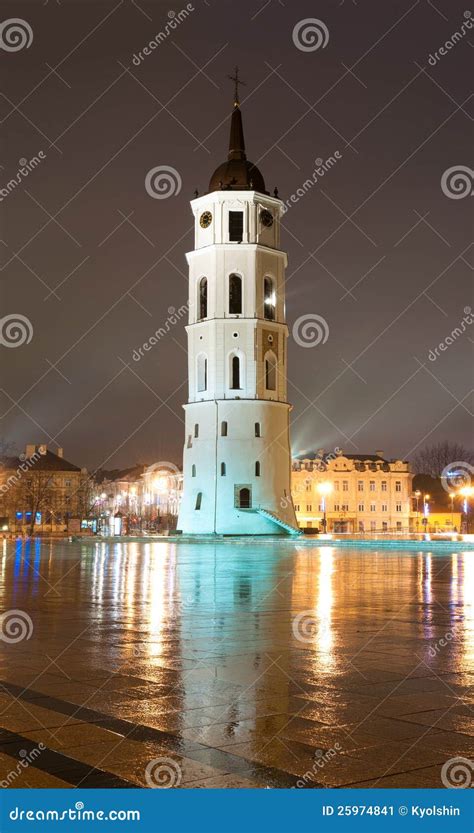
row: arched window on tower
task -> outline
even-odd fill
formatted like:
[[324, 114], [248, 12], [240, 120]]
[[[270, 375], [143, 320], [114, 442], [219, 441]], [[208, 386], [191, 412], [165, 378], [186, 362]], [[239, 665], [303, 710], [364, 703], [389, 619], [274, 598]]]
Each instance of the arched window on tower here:
[[275, 320], [276, 302], [276, 296], [273, 278], [266, 276], [264, 279], [264, 317], [268, 320]]
[[260, 422], [255, 422], [255, 437], [261, 437], [261, 429]]
[[199, 315], [199, 319], [203, 319], [207, 317], [208, 311], [208, 282], [206, 277], [202, 277], [199, 283], [199, 296], [198, 301]]
[[237, 390], [241, 389], [241, 364], [240, 357], [235, 354], [231, 356], [231, 365], [230, 369], [231, 373], [231, 382], [230, 389]]
[[272, 353], [268, 353], [265, 357], [265, 387], [267, 391], [276, 391], [277, 371], [277, 363], [275, 355]]
[[229, 314], [235, 314], [237, 315], [242, 314], [242, 278], [236, 274], [231, 274], [229, 277]]
[[221, 476], [226, 476], [226, 466], [225, 462], [221, 462], [220, 471], [221, 469]]
[[198, 392], [202, 392], [207, 390], [207, 357], [202, 353], [198, 355], [197, 364], [197, 388]]
[[255, 476], [258, 477], [260, 476], [261, 469], [261, 465], [259, 461], [256, 461], [255, 464]]
[[222, 421], [221, 424], [221, 436], [226, 437], [227, 437], [228, 428], [228, 424], [227, 421]]
[[195, 477], [196, 475], [196, 466], [194, 463], [192, 466], [192, 477]]
[[239, 488], [236, 497], [236, 506], [239, 508], [246, 509], [251, 508], [251, 489], [247, 487]]

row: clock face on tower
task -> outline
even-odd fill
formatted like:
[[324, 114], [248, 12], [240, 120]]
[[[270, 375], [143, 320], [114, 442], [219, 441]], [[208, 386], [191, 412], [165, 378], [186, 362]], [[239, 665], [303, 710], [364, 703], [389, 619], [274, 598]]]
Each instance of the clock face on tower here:
[[212, 215], [210, 211], [206, 211], [201, 214], [200, 219], [200, 226], [203, 228], [207, 228], [211, 225], [212, 221]]
[[267, 209], [263, 209], [260, 213], [260, 219], [262, 223], [262, 225], [268, 228], [272, 227], [273, 221], [273, 217], [272, 213], [268, 210]]

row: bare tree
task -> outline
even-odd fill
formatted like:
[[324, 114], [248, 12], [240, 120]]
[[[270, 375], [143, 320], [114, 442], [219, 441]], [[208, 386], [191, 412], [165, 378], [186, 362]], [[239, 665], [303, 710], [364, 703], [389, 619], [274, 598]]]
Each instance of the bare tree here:
[[422, 449], [415, 455], [411, 461], [412, 470], [417, 474], [427, 474], [433, 477], [440, 477], [446, 467], [451, 465], [455, 462], [463, 462], [469, 466], [474, 465], [474, 451], [468, 449], [459, 443], [447, 441], [444, 441], [439, 443], [427, 446]]
[[21, 506], [24, 506], [26, 511], [31, 513], [31, 519], [29, 524], [28, 533], [31, 537], [34, 533], [37, 515], [47, 510], [51, 511], [54, 498], [54, 490], [52, 481], [51, 472], [39, 469], [37, 470], [31, 470], [24, 475], [19, 483], [19, 487]]

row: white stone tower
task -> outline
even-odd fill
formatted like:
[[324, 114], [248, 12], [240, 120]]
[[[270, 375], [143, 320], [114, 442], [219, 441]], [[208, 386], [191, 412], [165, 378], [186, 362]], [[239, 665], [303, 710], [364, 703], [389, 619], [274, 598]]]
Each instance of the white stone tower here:
[[298, 531], [291, 495], [290, 477], [291, 465], [286, 375], [288, 330], [285, 319], [285, 269], [288, 256], [279, 248], [282, 201], [268, 194], [261, 172], [246, 157], [237, 83], [231, 123], [228, 161], [219, 166], [211, 178], [208, 193], [193, 200], [191, 205], [195, 219], [195, 249], [186, 255], [189, 267], [189, 297], [188, 350], [189, 400], [185, 406], [184, 489], [178, 524], [183, 534], [255, 535], [292, 534]]

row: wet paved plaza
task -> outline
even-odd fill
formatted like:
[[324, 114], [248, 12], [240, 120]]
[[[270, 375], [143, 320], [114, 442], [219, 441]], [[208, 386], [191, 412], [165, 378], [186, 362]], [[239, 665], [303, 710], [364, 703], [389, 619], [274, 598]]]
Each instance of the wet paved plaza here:
[[401, 551], [379, 552], [301, 545], [289, 540], [284, 542], [196, 544], [162, 542], [132, 543], [4, 543], [0, 555], [0, 611], [12, 611], [3, 617], [0, 648], [0, 781], [8, 787], [143, 787], [172, 784], [184, 788], [291, 787], [441, 787], [442, 764], [455, 757], [474, 757], [473, 699], [474, 663], [474, 553], [435, 554]]

